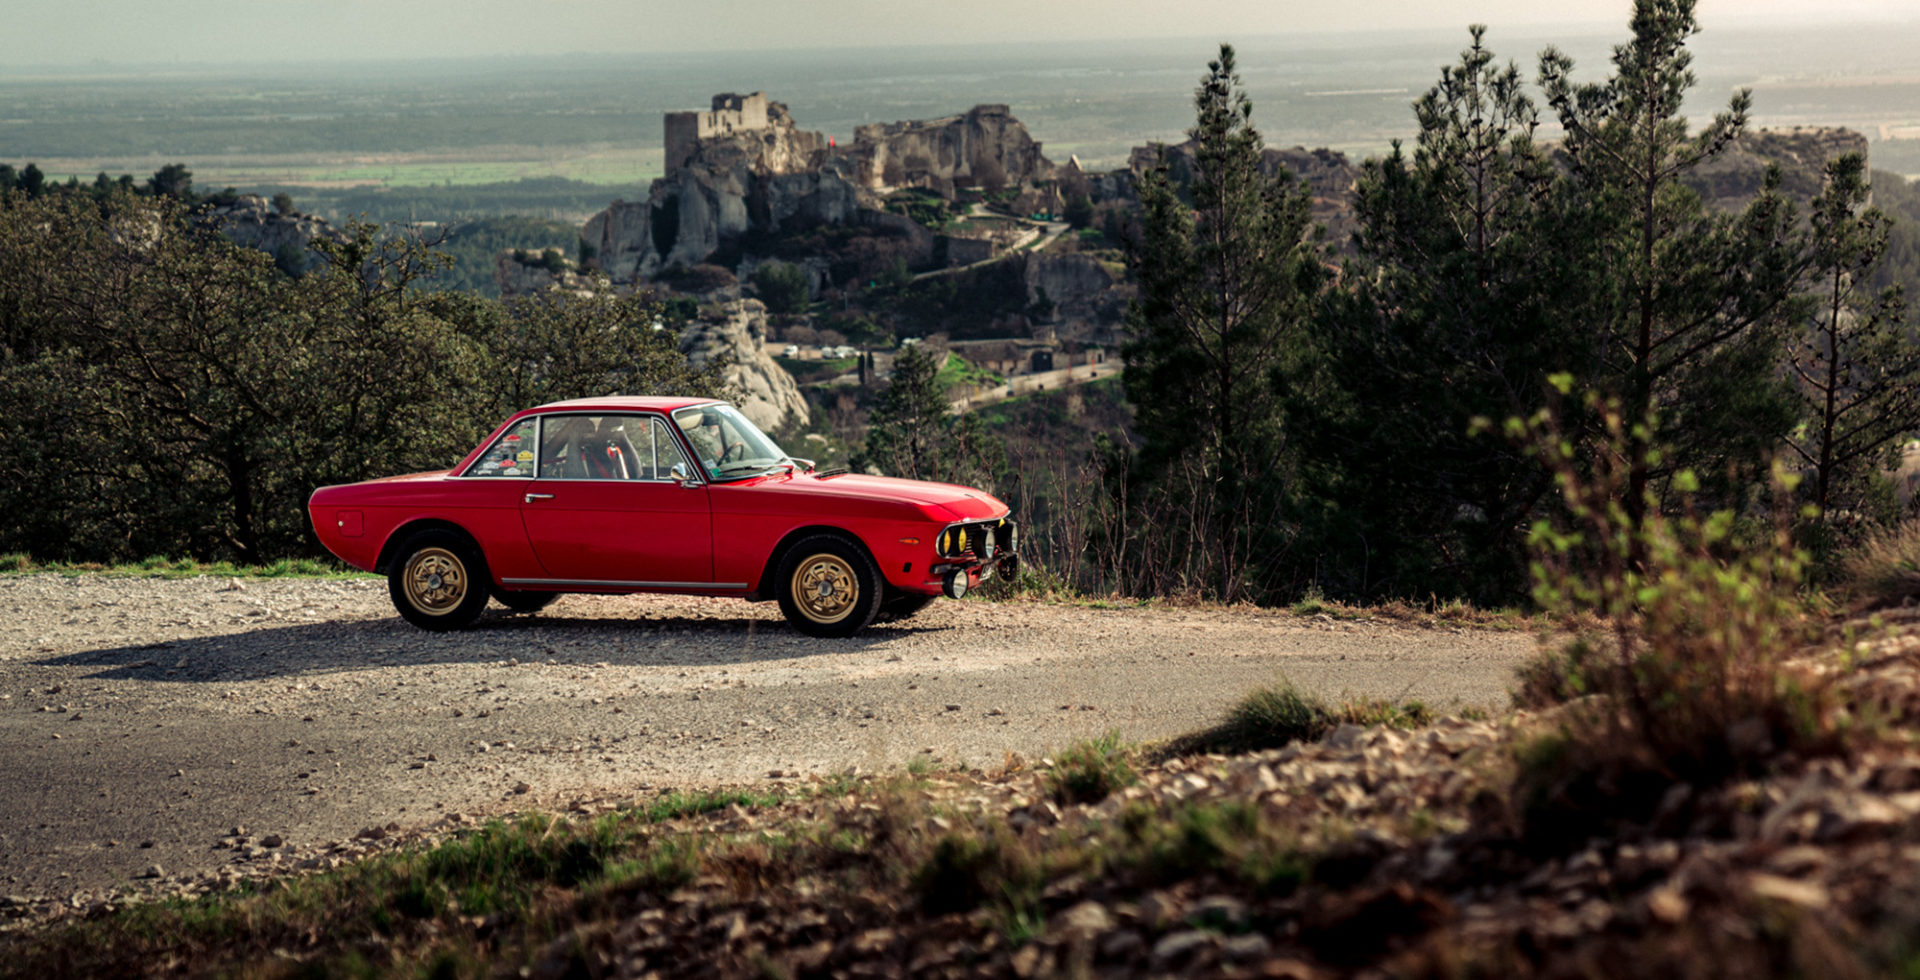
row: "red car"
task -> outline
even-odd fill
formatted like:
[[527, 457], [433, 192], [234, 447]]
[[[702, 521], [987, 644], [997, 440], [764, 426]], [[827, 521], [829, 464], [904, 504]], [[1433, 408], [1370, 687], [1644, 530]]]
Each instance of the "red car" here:
[[787, 619], [803, 633], [829, 637], [851, 635], [883, 615], [908, 616], [942, 593], [956, 598], [995, 573], [1010, 577], [1016, 565], [1016, 530], [1005, 504], [980, 490], [939, 483], [815, 471], [811, 461], [791, 458], [730, 404], [706, 398], [606, 397], [554, 403], [517, 413], [453, 469], [319, 488], [308, 507], [320, 542], [349, 565], [387, 575], [392, 599], [403, 618], [426, 630], [454, 630], [474, 622], [492, 596], [513, 611], [535, 612], [564, 592], [611, 594], [656, 592], [778, 600]]

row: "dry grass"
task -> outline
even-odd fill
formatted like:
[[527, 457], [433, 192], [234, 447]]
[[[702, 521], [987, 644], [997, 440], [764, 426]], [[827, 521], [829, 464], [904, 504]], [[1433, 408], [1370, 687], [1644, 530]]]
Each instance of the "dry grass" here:
[[1862, 612], [1920, 604], [1920, 519], [1914, 519], [1871, 536], [1843, 561], [1844, 576], [1857, 611]]

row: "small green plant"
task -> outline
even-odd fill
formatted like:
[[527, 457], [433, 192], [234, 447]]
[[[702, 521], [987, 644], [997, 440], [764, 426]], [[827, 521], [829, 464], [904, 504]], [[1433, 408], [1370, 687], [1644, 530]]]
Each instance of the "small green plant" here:
[[[1558, 484], [1567, 517], [1561, 523], [1538, 522], [1531, 531], [1535, 600], [1549, 613], [1587, 617], [1600, 627], [1522, 669], [1517, 702], [1541, 705], [1597, 694], [1563, 716], [1563, 744], [1534, 746], [1516, 759], [1528, 828], [1571, 841], [1611, 820], [1644, 818], [1674, 781], [1709, 785], [1764, 766], [1780, 748], [1815, 754], [1835, 749], [1838, 736], [1822, 685], [1789, 669], [1783, 661], [1806, 636], [1805, 611], [1795, 591], [1804, 579], [1806, 556], [1791, 545], [1789, 520], [1777, 519], [1772, 533], [1753, 544], [1740, 539], [1735, 514], [1726, 510], [1699, 517], [1685, 504], [1669, 515], [1650, 491], [1637, 512], [1628, 507], [1632, 445], [1656, 445], [1654, 420], [1639, 421], [1630, 434], [1616, 403], [1589, 394], [1585, 409], [1600, 425], [1601, 443], [1591, 448], [1563, 436], [1551, 411], [1508, 423], [1508, 432], [1542, 458]], [[1775, 500], [1791, 499], [1794, 479], [1776, 467]], [[1698, 489], [1698, 480], [1681, 471], [1672, 484], [1683, 497]], [[1658, 449], [1642, 464], [1658, 467]], [[1555, 379], [1565, 392], [1572, 383], [1564, 375]]]
[[1120, 741], [1118, 731], [1110, 731], [1099, 738], [1076, 743], [1059, 756], [1053, 769], [1046, 774], [1046, 781], [1054, 798], [1061, 803], [1093, 803], [1104, 799], [1116, 790], [1133, 784], [1138, 777], [1129, 760], [1130, 752]]
[[1325, 597], [1317, 583], [1308, 585], [1299, 600], [1290, 607], [1290, 611], [1297, 616], [1309, 616], [1328, 611]]
[[1227, 744], [1243, 751], [1280, 747], [1293, 742], [1315, 740], [1334, 726], [1333, 713], [1322, 700], [1301, 690], [1284, 677], [1277, 684], [1253, 691], [1236, 704], [1218, 730]]

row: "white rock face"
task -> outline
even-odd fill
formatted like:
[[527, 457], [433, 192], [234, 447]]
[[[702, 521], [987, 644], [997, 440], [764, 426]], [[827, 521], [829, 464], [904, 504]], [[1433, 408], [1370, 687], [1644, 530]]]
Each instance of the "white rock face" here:
[[278, 256], [279, 250], [290, 244], [305, 251], [302, 272], [310, 270], [324, 262], [318, 254], [306, 249], [314, 238], [323, 237], [336, 241], [343, 241], [345, 236], [323, 219], [298, 213], [283, 215], [277, 212], [264, 196], [248, 194], [238, 196], [233, 203], [212, 208], [205, 216], [224, 236], [237, 244]]
[[744, 299], [706, 308], [701, 315], [682, 329], [679, 346], [693, 369], [702, 368], [719, 356], [731, 359], [721, 374], [736, 390], [736, 405], [757, 426], [770, 433], [809, 420], [808, 406], [792, 377], [762, 349], [766, 331], [766, 308], [758, 299]]

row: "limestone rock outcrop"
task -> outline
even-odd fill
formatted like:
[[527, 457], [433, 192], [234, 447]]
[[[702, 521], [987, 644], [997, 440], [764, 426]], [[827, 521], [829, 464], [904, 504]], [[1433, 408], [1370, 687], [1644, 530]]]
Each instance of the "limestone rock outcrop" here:
[[1055, 306], [1050, 321], [1062, 336], [1087, 336], [1098, 327], [1118, 322], [1135, 291], [1123, 271], [1084, 253], [1038, 253], [1026, 257], [1024, 272], [1030, 306], [1038, 302], [1042, 294]]
[[586, 222], [581, 237], [595, 249], [597, 265], [616, 282], [630, 283], [675, 265], [690, 266], [704, 261], [725, 241], [751, 232], [773, 234], [799, 227], [848, 221], [862, 205], [860, 192], [848, 178], [850, 163], [829, 154], [828, 140], [821, 133], [798, 130], [783, 104], [754, 96], [716, 95], [712, 113], [668, 115], [669, 172], [652, 185], [647, 202], [618, 201]]
[[1712, 207], [1727, 211], [1741, 209], [1761, 190], [1769, 166], [1777, 164], [1781, 167], [1783, 193], [1803, 206], [1823, 189], [1825, 163], [1852, 151], [1867, 157], [1870, 147], [1864, 134], [1845, 128], [1798, 128], [1790, 130], [1758, 130], [1747, 133], [1715, 157], [1703, 163], [1687, 180]]
[[665, 125], [667, 169], [643, 202], [617, 201], [587, 221], [581, 236], [594, 250], [596, 265], [617, 283], [628, 284], [655, 276], [665, 268], [702, 264], [731, 241], [784, 235], [824, 225], [876, 226], [884, 194], [900, 188], [928, 188], [950, 197], [957, 186], [1001, 187], [1044, 178], [1054, 170], [1024, 127], [1004, 105], [982, 105], [962, 114], [939, 119], [861, 126], [850, 145], [836, 146], [822, 134], [798, 129], [784, 104], [753, 95], [715, 95], [711, 111], [667, 114]]
[[521, 296], [557, 289], [581, 295], [588, 295], [605, 285], [589, 275], [585, 275], [569, 260], [561, 259], [556, 262], [540, 254], [528, 254], [510, 250], [499, 253], [496, 259], [494, 279], [503, 297]]
[[[1261, 153], [1261, 169], [1270, 176], [1282, 170], [1305, 182], [1310, 196], [1313, 220], [1327, 228], [1329, 239], [1337, 243], [1346, 242], [1354, 230], [1353, 209], [1359, 170], [1345, 154], [1325, 148], [1309, 149], [1296, 146], [1287, 149], [1267, 147]], [[1157, 164], [1159, 144], [1134, 148], [1129, 157], [1128, 172], [1136, 178]], [[1170, 167], [1176, 173], [1192, 167], [1196, 144], [1190, 140], [1184, 143], [1164, 146]], [[1103, 182], [1095, 184], [1110, 194], [1121, 194], [1121, 188]], [[1138, 199], [1130, 183], [1123, 192], [1133, 200]]]
[[984, 104], [963, 114], [932, 120], [858, 126], [850, 154], [857, 162], [857, 178], [863, 187], [876, 191], [903, 188], [926, 188], [950, 197], [956, 185], [975, 185], [989, 190], [1052, 177], [1053, 165], [1041, 154], [1041, 147], [1004, 104]]
[[299, 266], [287, 271], [301, 273], [317, 268], [325, 261], [308, 246], [316, 237], [342, 242], [346, 237], [322, 218], [298, 213], [281, 214], [261, 195], [241, 194], [230, 203], [215, 204], [200, 213], [200, 218], [214, 226], [226, 237], [237, 244], [273, 255], [285, 267], [298, 255]]
[[721, 375], [735, 390], [735, 404], [757, 426], [770, 433], [807, 422], [810, 411], [793, 378], [765, 352], [766, 308], [758, 299], [745, 299], [707, 307], [680, 332], [680, 349], [687, 357], [689, 366], [698, 371], [719, 358], [727, 359]]

